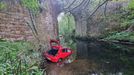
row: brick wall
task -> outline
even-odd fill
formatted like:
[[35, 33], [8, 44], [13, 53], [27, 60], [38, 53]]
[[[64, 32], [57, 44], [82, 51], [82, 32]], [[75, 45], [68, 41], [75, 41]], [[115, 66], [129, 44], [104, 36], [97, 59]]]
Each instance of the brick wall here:
[[9, 40], [28, 40], [33, 38], [32, 33], [28, 26], [27, 26], [25, 21], [24, 18], [27, 18], [28, 14], [27, 16], [26, 14], [22, 9], [21, 10], [19, 6], [17, 10], [16, 6], [15, 8], [10, 9], [14, 11], [9, 11], [8, 9], [8, 12], [6, 12], [0, 13], [0, 39]]

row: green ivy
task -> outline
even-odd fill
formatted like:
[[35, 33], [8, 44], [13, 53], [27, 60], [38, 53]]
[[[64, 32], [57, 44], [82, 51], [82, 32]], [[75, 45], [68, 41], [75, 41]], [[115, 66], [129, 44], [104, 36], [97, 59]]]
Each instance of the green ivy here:
[[7, 6], [6, 3], [2, 2], [0, 2], [0, 10], [6, 9]]
[[23, 6], [35, 12], [39, 11], [39, 1], [37, 0], [21, 0]]

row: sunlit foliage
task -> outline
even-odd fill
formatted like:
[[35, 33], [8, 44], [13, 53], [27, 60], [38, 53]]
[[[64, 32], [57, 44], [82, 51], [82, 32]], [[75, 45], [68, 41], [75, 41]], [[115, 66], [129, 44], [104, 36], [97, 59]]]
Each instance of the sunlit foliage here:
[[39, 1], [37, 0], [21, 0], [21, 1], [23, 5], [24, 6], [29, 9], [33, 11], [39, 11]]
[[2, 2], [0, 2], [0, 10], [2, 10], [6, 8], [7, 7], [6, 3]]
[[134, 0], [131, 0], [129, 5], [128, 8], [134, 10]]
[[67, 41], [71, 38], [71, 37], [75, 35], [74, 33], [75, 29], [75, 24], [74, 17], [70, 14], [64, 14], [61, 19], [60, 21], [59, 19], [59, 34], [64, 36], [66, 42]]

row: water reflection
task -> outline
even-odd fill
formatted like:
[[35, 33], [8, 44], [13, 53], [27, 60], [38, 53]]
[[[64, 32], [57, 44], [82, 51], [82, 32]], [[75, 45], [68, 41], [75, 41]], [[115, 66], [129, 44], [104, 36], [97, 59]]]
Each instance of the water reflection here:
[[76, 54], [76, 59], [71, 63], [66, 63], [67, 60], [65, 60], [61, 63], [49, 63], [49, 65], [47, 71], [48, 75], [134, 75], [134, 47], [132, 46], [128, 46], [109, 43], [97, 41], [87, 41], [89, 42], [81, 41], [76, 41], [77, 45], [76, 44], [77, 50], [75, 54]]

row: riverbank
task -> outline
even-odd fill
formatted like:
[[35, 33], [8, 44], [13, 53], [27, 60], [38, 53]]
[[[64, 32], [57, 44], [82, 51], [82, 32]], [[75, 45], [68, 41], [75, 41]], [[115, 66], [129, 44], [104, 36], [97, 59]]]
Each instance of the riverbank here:
[[[94, 40], [100, 41], [112, 43], [120, 44], [124, 45], [122, 44], [127, 45], [134, 45], [134, 40], [125, 39], [125, 38], [126, 37], [121, 36], [116, 38], [110, 38], [112, 39], [108, 38], [104, 37], [106, 38], [102, 37], [104, 38], [100, 37], [76, 37], [74, 38], [78, 40], [87, 41], [87, 40], [90, 41], [96, 41]], [[124, 39], [120, 39], [120, 37], [124, 38]], [[134, 38], [130, 38], [133, 39], [134, 39]], [[110, 37], [111, 37], [111, 36], [110, 35]]]

